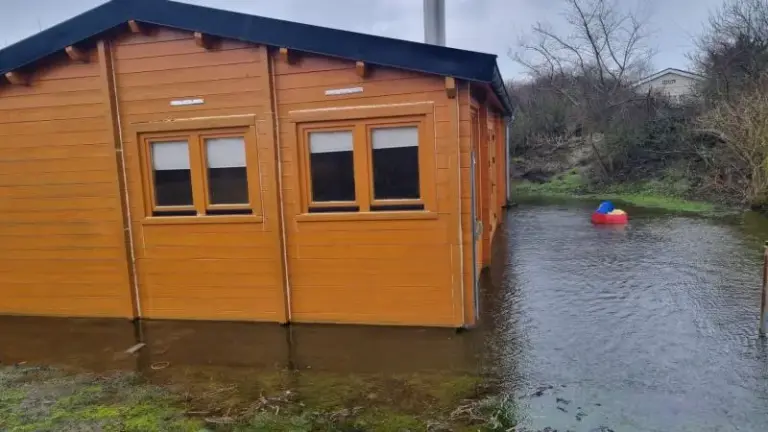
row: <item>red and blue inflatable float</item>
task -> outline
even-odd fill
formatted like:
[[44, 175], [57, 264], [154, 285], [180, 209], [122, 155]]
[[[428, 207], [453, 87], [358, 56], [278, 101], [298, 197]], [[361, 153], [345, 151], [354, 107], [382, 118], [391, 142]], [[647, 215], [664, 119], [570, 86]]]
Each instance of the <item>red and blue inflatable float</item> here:
[[611, 224], [615, 225], [628, 223], [628, 217], [627, 213], [620, 209], [616, 209], [611, 201], [603, 201], [592, 215], [591, 220], [593, 224]]

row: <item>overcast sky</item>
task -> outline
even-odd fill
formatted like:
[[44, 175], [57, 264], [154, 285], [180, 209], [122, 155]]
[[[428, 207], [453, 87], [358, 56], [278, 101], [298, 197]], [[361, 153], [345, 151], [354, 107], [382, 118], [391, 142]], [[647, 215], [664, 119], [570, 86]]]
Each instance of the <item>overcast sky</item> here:
[[[418, 41], [423, 41], [422, 0], [183, 0], [190, 3], [324, 26]], [[519, 41], [537, 20], [555, 27], [561, 24], [562, 0], [447, 0], [447, 45], [454, 47], [498, 54], [501, 71], [505, 78], [518, 78], [524, 71], [508, 57], [509, 49], [515, 50]], [[719, 6], [723, 0], [645, 0], [643, 4], [651, 18], [650, 23], [654, 32], [650, 44], [657, 52], [652, 66], [657, 69], [670, 67], [685, 68], [689, 65], [685, 55], [693, 49], [692, 37], [698, 34], [710, 11]], [[2, 0], [2, 12], [0, 16], [0, 46], [6, 46], [105, 2], [105, 0]], [[635, 0], [618, 0], [620, 4], [630, 4]]]

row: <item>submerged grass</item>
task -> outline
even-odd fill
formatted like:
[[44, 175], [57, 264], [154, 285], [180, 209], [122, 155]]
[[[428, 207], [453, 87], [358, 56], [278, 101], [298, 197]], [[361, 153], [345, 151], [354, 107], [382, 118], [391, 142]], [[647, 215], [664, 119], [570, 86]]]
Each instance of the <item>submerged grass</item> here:
[[49, 369], [7, 367], [0, 370], [0, 430], [19, 432], [86, 430], [139, 432], [168, 431], [200, 431], [202, 424], [184, 415], [184, 410], [169, 393], [160, 388], [146, 385], [139, 382], [136, 376], [123, 374], [107, 376], [77, 375], [73, 376]]
[[18, 432], [93, 430], [138, 432], [169, 431], [235, 431], [239, 432], [258, 431], [380, 431], [384, 432], [453, 430], [458, 431], [484, 431], [507, 430], [516, 422], [515, 407], [511, 399], [492, 397], [476, 375], [447, 373], [398, 375], [319, 373], [303, 374], [288, 371], [279, 374], [281, 378], [269, 379], [258, 390], [250, 383], [210, 383], [185, 390], [178, 385], [163, 387], [149, 384], [138, 375], [121, 373], [108, 375], [72, 374], [46, 368], [2, 367], [0, 371], [0, 430]]
[[717, 209], [714, 204], [706, 202], [687, 199], [684, 195], [688, 186], [684, 181], [676, 178], [666, 178], [638, 183], [632, 183], [616, 184], [598, 187], [588, 184], [577, 171], [573, 171], [555, 177], [550, 181], [543, 183], [535, 183], [527, 181], [518, 182], [513, 187], [513, 195], [527, 197], [571, 198], [579, 199], [612, 200], [639, 207], [662, 209], [674, 212], [705, 214], [713, 214]]

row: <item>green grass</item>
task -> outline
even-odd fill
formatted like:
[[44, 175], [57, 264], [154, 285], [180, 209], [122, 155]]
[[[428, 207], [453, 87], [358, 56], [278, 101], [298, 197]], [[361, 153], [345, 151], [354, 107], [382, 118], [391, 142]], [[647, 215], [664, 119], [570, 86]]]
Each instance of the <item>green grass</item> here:
[[611, 200], [639, 207], [661, 209], [674, 212], [705, 214], [710, 214], [716, 211], [716, 205], [707, 202], [685, 199], [684, 194], [688, 191], [688, 186], [685, 180], [673, 177], [639, 183], [619, 184], [597, 187], [587, 184], [578, 172], [573, 171], [568, 173], [562, 174], [545, 183], [534, 183], [526, 181], [519, 182], [513, 186], [513, 195], [527, 197], [569, 198], [600, 200]]
[[0, 430], [12, 432], [32, 432], [72, 430], [87, 430], [141, 432], [196, 432], [201, 430], [203, 425], [196, 420], [186, 417], [182, 406], [178, 399], [162, 389], [142, 384], [132, 375], [116, 375], [100, 377], [89, 375], [70, 376], [56, 371], [44, 369], [28, 369], [7, 367], [0, 369]]
[[[286, 370], [262, 380], [246, 380], [228, 385], [219, 382], [185, 383], [177, 380], [168, 387], [151, 385], [135, 374], [112, 374], [108, 375], [72, 374], [46, 368], [0, 367], [0, 431], [16, 432], [86, 430], [140, 432], [252, 432], [341, 432], [364, 431], [398, 432], [402, 431], [427, 432], [432, 430], [481, 431], [507, 430], [516, 423], [515, 407], [509, 399], [490, 396], [478, 376], [464, 373], [382, 374], [343, 374], [327, 372], [298, 372]], [[259, 387], [258, 395], [251, 390], [253, 386]]]

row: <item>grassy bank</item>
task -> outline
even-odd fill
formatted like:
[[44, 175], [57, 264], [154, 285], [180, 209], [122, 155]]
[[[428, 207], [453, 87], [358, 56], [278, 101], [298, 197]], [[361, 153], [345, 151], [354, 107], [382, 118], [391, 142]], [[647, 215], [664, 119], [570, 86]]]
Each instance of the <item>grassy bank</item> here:
[[524, 197], [528, 196], [535, 197], [570, 198], [598, 200], [611, 200], [639, 207], [663, 209], [667, 211], [702, 214], [711, 214], [717, 209], [714, 204], [702, 201], [696, 201], [685, 198], [687, 186], [683, 181], [670, 179], [655, 180], [641, 183], [617, 184], [599, 187], [586, 183], [578, 172], [570, 172], [556, 177], [545, 183], [535, 183], [527, 181], [523, 181], [513, 184], [513, 196]]
[[88, 375], [67, 373], [47, 368], [2, 367], [0, 371], [0, 430], [20, 432], [87, 430], [139, 432], [168, 431], [188, 432], [209, 431], [282, 431], [301, 432], [324, 431], [381, 431], [385, 432], [453, 430], [457, 431], [506, 430], [515, 425], [515, 410], [510, 400], [484, 395], [477, 378], [464, 375], [454, 376], [361, 377], [328, 373], [313, 374], [310, 378], [297, 378], [294, 372], [281, 372], [254, 388], [254, 382], [227, 385], [204, 383], [196, 388], [173, 385], [166, 387], [151, 385], [135, 374]]

